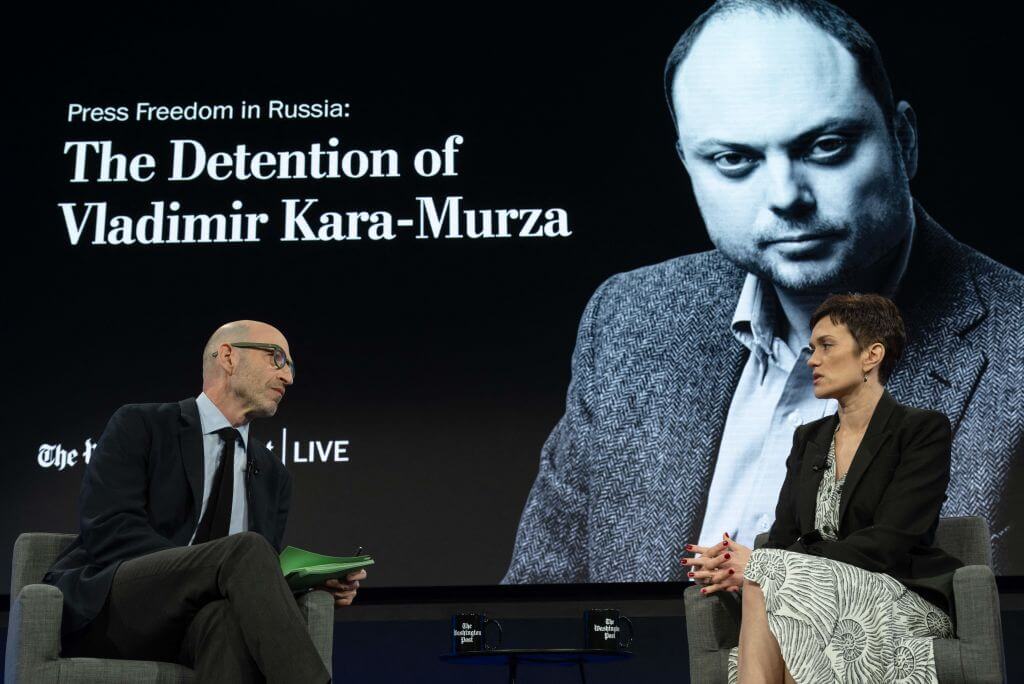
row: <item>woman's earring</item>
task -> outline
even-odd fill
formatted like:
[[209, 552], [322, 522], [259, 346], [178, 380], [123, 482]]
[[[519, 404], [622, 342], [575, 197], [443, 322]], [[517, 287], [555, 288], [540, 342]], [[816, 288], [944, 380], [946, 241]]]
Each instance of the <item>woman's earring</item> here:
[[863, 377], [863, 381], [866, 383], [868, 380], [868, 375], [866, 372]]

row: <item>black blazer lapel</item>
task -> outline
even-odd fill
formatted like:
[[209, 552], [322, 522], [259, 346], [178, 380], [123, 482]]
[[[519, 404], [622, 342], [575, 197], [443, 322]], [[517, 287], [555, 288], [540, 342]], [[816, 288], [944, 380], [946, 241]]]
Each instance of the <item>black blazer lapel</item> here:
[[838, 519], [841, 529], [843, 524], [844, 515], [852, 495], [866, 470], [870, 465], [882, 444], [888, 439], [892, 432], [888, 427], [888, 422], [897, 404], [888, 391], [883, 389], [883, 393], [876, 406], [865, 433], [852, 461], [846, 479], [841, 496]]
[[804, 447], [800, 474], [798, 492], [797, 511], [801, 534], [805, 534], [815, 528], [816, 500], [818, 491], [824, 471], [820, 466], [824, 464], [838, 419], [837, 415], [833, 415], [819, 426], [815, 434], [811, 435]]
[[193, 513], [192, 530], [198, 523], [202, 501], [205, 472], [204, 463], [205, 459], [203, 445], [201, 424], [195, 398], [189, 398], [179, 402], [181, 416], [179, 438], [183, 464], [193, 497]]

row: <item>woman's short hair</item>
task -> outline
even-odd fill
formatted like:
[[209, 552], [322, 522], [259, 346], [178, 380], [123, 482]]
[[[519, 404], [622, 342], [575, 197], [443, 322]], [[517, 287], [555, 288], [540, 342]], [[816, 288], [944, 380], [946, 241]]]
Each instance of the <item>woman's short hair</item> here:
[[897, 306], [888, 298], [875, 294], [851, 294], [830, 295], [814, 312], [810, 320], [811, 329], [823, 318], [827, 315], [834, 325], [844, 324], [850, 331], [860, 349], [864, 349], [877, 341], [885, 347], [885, 354], [879, 366], [879, 382], [885, 384], [903, 353], [906, 343], [906, 334], [903, 321]]

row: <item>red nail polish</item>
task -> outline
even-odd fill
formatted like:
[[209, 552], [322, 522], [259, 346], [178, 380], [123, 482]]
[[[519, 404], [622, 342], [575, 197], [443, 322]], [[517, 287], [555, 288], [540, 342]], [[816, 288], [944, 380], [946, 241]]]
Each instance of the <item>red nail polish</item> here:
[[693, 572], [689, 572], [688, 574], [687, 572], [687, 576], [692, 578], [693, 576], [694, 578], [694, 574]]
[[734, 569], [729, 569], [729, 573], [730, 575], [734, 574]]
[[706, 589], [702, 588], [701, 591], [702, 594], [706, 594]]
[[724, 536], [728, 538], [729, 536], [727, 532], [723, 534], [725, 535]]
[[686, 544], [685, 547], [686, 550], [689, 551], [693, 548], [691, 544]]
[[686, 558], [682, 558], [679, 562], [683, 565], [687, 565], [688, 559]]
[[728, 560], [732, 557], [731, 556], [729, 553], [726, 553], [724, 556], [725, 559]]

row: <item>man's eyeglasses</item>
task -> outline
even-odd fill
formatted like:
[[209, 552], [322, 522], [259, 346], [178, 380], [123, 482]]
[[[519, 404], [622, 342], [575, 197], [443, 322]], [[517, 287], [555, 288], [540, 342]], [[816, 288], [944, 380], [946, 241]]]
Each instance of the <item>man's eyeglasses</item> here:
[[[287, 365], [290, 369], [294, 381], [296, 370], [294, 362], [288, 358], [284, 349], [278, 345], [271, 343], [241, 342], [235, 342], [233, 343], [226, 343], [230, 346], [241, 348], [266, 350], [273, 353], [273, 364], [276, 369], [282, 369]], [[216, 357], [218, 352], [214, 351], [211, 356]]]

